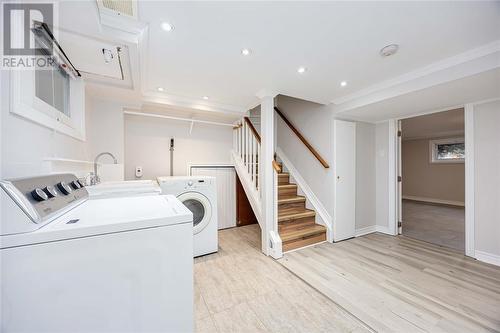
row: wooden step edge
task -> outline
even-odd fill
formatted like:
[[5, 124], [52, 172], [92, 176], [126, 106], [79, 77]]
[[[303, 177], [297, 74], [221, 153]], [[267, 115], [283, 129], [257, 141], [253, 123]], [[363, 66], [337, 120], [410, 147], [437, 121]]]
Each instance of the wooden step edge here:
[[290, 175], [289, 173], [285, 172], [280, 172], [282, 173], [278, 173], [278, 177], [289, 177]]
[[297, 185], [295, 184], [281, 184], [283, 185], [278, 185], [278, 190], [283, 189], [292, 189], [297, 188]]
[[307, 208], [304, 212], [294, 213], [285, 214], [281, 215], [278, 215], [278, 222], [280, 222], [297, 219], [308, 217], [314, 217], [316, 214], [317, 213], [313, 210], [307, 210]]
[[305, 200], [307, 199], [303, 196], [293, 196], [295, 197], [284, 198], [278, 199], [278, 204], [282, 204], [299, 203], [307, 201]]
[[283, 244], [301, 239], [311, 237], [325, 233], [326, 235], [326, 228], [323, 226], [316, 224], [316, 225], [306, 228], [290, 232], [283, 232], [280, 236]]

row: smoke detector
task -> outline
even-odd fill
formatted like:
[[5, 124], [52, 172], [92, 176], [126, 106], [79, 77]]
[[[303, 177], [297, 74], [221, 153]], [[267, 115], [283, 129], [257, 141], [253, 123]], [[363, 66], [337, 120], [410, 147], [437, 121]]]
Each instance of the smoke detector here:
[[380, 55], [383, 57], [387, 57], [393, 55], [398, 52], [399, 46], [398, 44], [391, 44], [384, 47], [380, 50]]

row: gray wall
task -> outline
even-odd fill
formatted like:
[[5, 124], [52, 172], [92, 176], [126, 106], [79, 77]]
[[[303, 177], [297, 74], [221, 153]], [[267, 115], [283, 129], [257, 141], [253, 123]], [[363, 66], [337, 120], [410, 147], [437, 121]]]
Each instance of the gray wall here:
[[412, 196], [424, 199], [450, 201], [463, 204], [465, 201], [465, 170], [464, 163], [430, 163], [430, 139], [413, 140], [403, 141], [402, 146], [402, 174], [404, 178], [403, 184], [403, 196]]
[[475, 244], [476, 250], [495, 255], [500, 257], [500, 101], [478, 105], [474, 107], [474, 139], [475, 161]]

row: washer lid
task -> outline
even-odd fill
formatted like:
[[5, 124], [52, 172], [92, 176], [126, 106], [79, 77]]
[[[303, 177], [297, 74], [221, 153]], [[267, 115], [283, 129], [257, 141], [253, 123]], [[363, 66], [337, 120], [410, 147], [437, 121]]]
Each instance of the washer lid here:
[[152, 196], [126, 197], [89, 200], [39, 229], [33, 232], [6, 236], [1, 237], [1, 248], [68, 239], [92, 236], [148, 228], [165, 226], [192, 222], [192, 214], [178, 199], [171, 195], [165, 196]]

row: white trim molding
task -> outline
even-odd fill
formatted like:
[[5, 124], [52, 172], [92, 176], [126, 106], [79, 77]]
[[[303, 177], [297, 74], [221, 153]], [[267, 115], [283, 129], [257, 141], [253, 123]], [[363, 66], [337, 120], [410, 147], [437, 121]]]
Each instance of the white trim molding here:
[[397, 203], [398, 197], [398, 183], [397, 179], [398, 167], [397, 153], [398, 141], [398, 121], [393, 119], [389, 121], [389, 132], [388, 139], [389, 137], [388, 148], [388, 187], [389, 191], [388, 214], [389, 221], [388, 222], [387, 233], [393, 235], [398, 235], [398, 207]]
[[402, 198], [406, 200], [410, 200], [415, 201], [424, 202], [436, 204], [450, 205], [455, 206], [465, 207], [465, 202], [459, 201], [446, 200], [434, 198], [423, 197], [407, 195], [403, 195]]
[[371, 226], [360, 228], [355, 230], [355, 237], [358, 237], [373, 233], [377, 232], [376, 224]]
[[306, 198], [314, 208], [318, 214], [325, 227], [327, 228], [328, 232], [327, 234], [329, 243], [333, 240], [332, 236], [332, 218], [328, 211], [320, 201], [309, 186], [305, 180], [291, 162], [281, 149], [277, 146], [276, 151], [277, 156], [280, 158], [287, 170], [293, 178], [302, 192]]
[[480, 261], [490, 264], [497, 265], [495, 266], [500, 266], [500, 255], [490, 253], [482, 251], [475, 251], [475, 258]]
[[360, 237], [369, 234], [378, 232], [390, 235], [394, 235], [391, 231], [389, 227], [385, 226], [376, 225], [372, 225], [367, 227], [356, 229], [355, 233], [355, 237]]
[[474, 108], [472, 104], [467, 104], [464, 106], [465, 136], [465, 254], [471, 257], [475, 257], [475, 167], [474, 138]]

